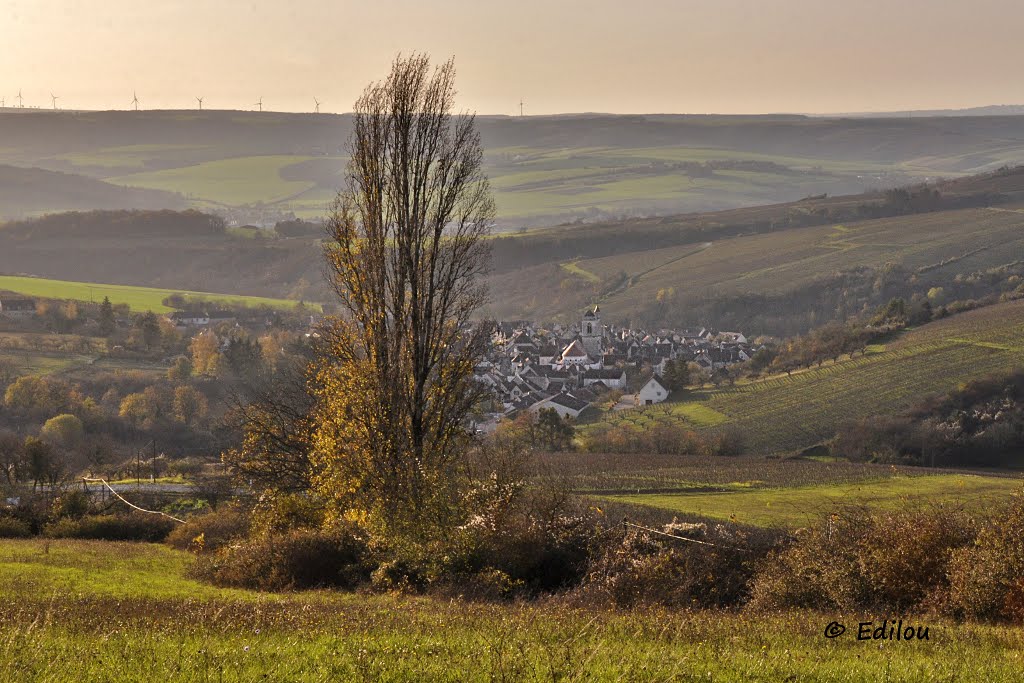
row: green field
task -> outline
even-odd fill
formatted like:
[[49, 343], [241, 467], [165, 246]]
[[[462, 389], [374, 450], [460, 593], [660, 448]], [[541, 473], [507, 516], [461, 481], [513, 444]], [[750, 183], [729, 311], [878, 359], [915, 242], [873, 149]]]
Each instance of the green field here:
[[[234, 295], [228, 295], [169, 289], [66, 281], [16, 276], [0, 276], [0, 291], [5, 290], [29, 296], [90, 302], [100, 302], [107, 296], [113, 304], [126, 304], [134, 311], [149, 311], [164, 313], [174, 310], [161, 302], [170, 295], [179, 294], [204, 299], [214, 303], [250, 306], [264, 305], [276, 308], [292, 308], [299, 302], [280, 299]], [[307, 304], [314, 308], [319, 308], [314, 304]]]
[[1020, 629], [957, 624], [923, 616], [914, 620], [930, 627], [929, 641], [879, 645], [850, 638], [824, 639], [823, 626], [836, 618], [851, 623], [885, 616], [796, 612], [766, 615], [740, 612], [668, 610], [613, 611], [583, 607], [558, 599], [532, 604], [486, 604], [444, 599], [320, 592], [268, 595], [209, 587], [184, 577], [192, 558], [184, 553], [146, 544], [35, 540], [0, 542], [0, 679], [12, 681], [151, 681], [190, 682], [391, 680], [414, 681], [870, 681], [1018, 680], [1024, 644]]
[[897, 476], [859, 482], [764, 488], [735, 487], [724, 491], [662, 494], [658, 493], [603, 496], [610, 500], [654, 507], [673, 512], [758, 526], [796, 527], [812, 524], [837, 506], [848, 505], [865, 506], [872, 509], [887, 509], [945, 504], [963, 507], [977, 513], [983, 513], [1006, 500], [1012, 492], [1021, 489], [1022, 480], [1017, 478], [963, 474], [937, 474], [921, 476]]
[[688, 391], [666, 404], [599, 415], [584, 431], [601, 425], [640, 429], [654, 424], [687, 425], [697, 429], [730, 429], [740, 434], [748, 451], [765, 453], [793, 451], [831, 437], [844, 422], [882, 414], [894, 414], [935, 393], [948, 392], [973, 379], [1024, 368], [1024, 300], [990, 306], [954, 316], [905, 332], [900, 338], [873, 352], [786, 375], [778, 375], [725, 388]]
[[192, 166], [120, 176], [106, 179], [115, 184], [149, 188], [180, 193], [192, 199], [209, 201], [226, 205], [235, 205], [259, 203], [272, 204], [300, 194], [313, 188], [315, 183], [304, 180], [286, 180], [281, 174], [286, 167], [314, 158], [299, 156], [273, 155], [236, 158], [206, 162]]

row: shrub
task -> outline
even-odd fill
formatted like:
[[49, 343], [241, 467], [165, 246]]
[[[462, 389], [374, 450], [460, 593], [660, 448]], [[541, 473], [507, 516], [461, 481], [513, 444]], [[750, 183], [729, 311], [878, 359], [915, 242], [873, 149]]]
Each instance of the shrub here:
[[90, 507], [90, 500], [88, 494], [79, 490], [72, 490], [63, 492], [54, 502], [52, 510], [54, 518], [67, 518], [78, 519], [88, 514]]
[[169, 461], [167, 465], [166, 473], [170, 476], [179, 476], [187, 478], [194, 477], [202, 473], [205, 467], [205, 463], [202, 459], [194, 457], [187, 457]]
[[674, 522], [661, 530], [680, 539], [675, 541], [662, 535], [631, 529], [624, 533], [611, 530], [608, 542], [595, 559], [578, 596], [589, 600], [608, 601], [619, 607], [654, 604], [668, 606], [715, 607], [736, 606], [746, 601], [750, 581], [758, 562], [777, 541], [777, 533], [764, 530], [747, 530], [718, 524], [709, 529], [705, 524], [682, 524]]
[[0, 538], [26, 538], [32, 536], [32, 530], [30, 525], [26, 522], [19, 519], [8, 517], [0, 517]]
[[315, 530], [323, 527], [326, 517], [326, 510], [323, 501], [313, 496], [300, 494], [292, 494], [268, 493], [261, 497], [253, 510], [252, 527], [255, 535], [282, 534], [295, 529]]
[[505, 577], [497, 583], [507, 582], [509, 589], [505, 594], [510, 594], [513, 587], [531, 594], [548, 593], [578, 585], [585, 574], [590, 555], [590, 540], [593, 536], [593, 526], [586, 517], [573, 514], [561, 514], [548, 519], [531, 515], [512, 518], [500, 527], [489, 529], [478, 523], [467, 529], [473, 536], [469, 562], [463, 568], [482, 582], [473, 589], [485, 588], [484, 593], [490, 593], [497, 576]]
[[195, 576], [221, 586], [240, 587], [268, 591], [293, 590], [327, 587], [353, 589], [370, 578], [367, 544], [361, 533], [353, 526], [344, 526], [328, 531], [298, 530], [261, 536], [234, 546], [223, 547], [217, 554], [199, 558], [192, 571]]
[[466, 595], [480, 597], [507, 597], [519, 593], [534, 595], [576, 586], [587, 571], [595, 525], [571, 494], [564, 480], [534, 458], [533, 453], [512, 442], [495, 442], [492, 448], [481, 450], [471, 462], [475, 484], [468, 494], [468, 519], [455, 533], [449, 534], [434, 548], [428, 549], [428, 555], [439, 558], [426, 573], [430, 583], [455, 588]]
[[166, 542], [177, 549], [198, 552], [210, 552], [217, 551], [231, 542], [245, 536], [249, 528], [249, 516], [235, 507], [224, 507], [217, 511], [193, 517], [175, 527], [167, 537]]
[[898, 611], [916, 608], [936, 607], [948, 588], [947, 571], [954, 551], [972, 542], [975, 532], [974, 521], [961, 511], [936, 507], [920, 511], [888, 511], [873, 514], [863, 509], [847, 508], [828, 515], [816, 527], [800, 530], [788, 546], [771, 554], [762, 564], [753, 583], [751, 606], [764, 609], [795, 608]]
[[137, 514], [125, 515], [100, 515], [88, 516], [78, 519], [65, 518], [44, 526], [43, 535], [52, 538], [68, 538], [125, 541], [162, 542], [173, 529], [175, 522], [162, 516]]
[[1017, 492], [1013, 497], [1005, 512], [981, 529], [974, 544], [958, 550], [950, 563], [950, 591], [948, 608], [955, 616], [979, 619], [1024, 621], [1024, 492]]

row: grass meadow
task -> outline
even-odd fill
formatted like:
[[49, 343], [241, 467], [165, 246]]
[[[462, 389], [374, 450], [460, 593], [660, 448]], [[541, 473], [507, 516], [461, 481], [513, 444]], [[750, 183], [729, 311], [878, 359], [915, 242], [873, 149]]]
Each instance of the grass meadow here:
[[606, 512], [610, 524], [621, 521], [620, 514], [657, 523], [669, 521], [674, 515], [686, 519], [720, 520], [751, 526], [793, 529], [812, 524], [841, 506], [858, 506], [876, 510], [942, 505], [948, 508], [960, 508], [981, 516], [1005, 502], [1013, 492], [1024, 488], [1024, 479], [1018, 471], [971, 471], [857, 463], [839, 459], [780, 458], [751, 456], [717, 456], [591, 453], [577, 452], [542, 455], [542, 470], [591, 501], [592, 508]]
[[[894, 615], [826, 614], [799, 612], [760, 614], [747, 612], [644, 609], [620, 611], [591, 608], [561, 597], [533, 603], [479, 603], [424, 597], [332, 593], [262, 594], [209, 587], [186, 578], [192, 556], [160, 546], [92, 541], [0, 541], [0, 679], [14, 681], [91, 681], [156, 680], [173, 682], [244, 681], [667, 681], [1018, 681], [1024, 655], [1024, 633], [1020, 629], [951, 623], [922, 615], [901, 617], [930, 630], [927, 642], [858, 641], [854, 635], [859, 621], [879, 622]], [[824, 627], [834, 619], [849, 624], [845, 636], [825, 639]]]
[[216, 294], [201, 292], [135, 286], [77, 282], [18, 276], [0, 276], [0, 291], [5, 290], [29, 296], [91, 302], [99, 302], [108, 296], [113, 304], [126, 304], [134, 311], [149, 311], [164, 313], [174, 310], [161, 302], [173, 293], [204, 299], [213, 303], [253, 306], [263, 305], [278, 308], [292, 308], [299, 302], [288, 300], [249, 296]]
[[746, 525], [791, 528], [809, 525], [837, 506], [854, 505], [873, 509], [917, 508], [934, 505], [946, 505], [965, 509], [981, 514], [1007, 500], [1012, 492], [1021, 489], [1021, 478], [958, 473], [920, 476], [893, 476], [853, 483], [829, 483], [799, 486], [761, 487], [727, 487], [722, 490], [671, 493], [621, 494], [600, 497], [615, 502], [649, 506], [690, 516], [730, 521]]
[[314, 158], [307, 156], [269, 155], [225, 159], [205, 162], [191, 166], [131, 174], [108, 179], [111, 183], [175, 192], [192, 198], [230, 205], [261, 203], [272, 204], [302, 193], [314, 187], [314, 182], [306, 180], [286, 180], [281, 173], [284, 168]]

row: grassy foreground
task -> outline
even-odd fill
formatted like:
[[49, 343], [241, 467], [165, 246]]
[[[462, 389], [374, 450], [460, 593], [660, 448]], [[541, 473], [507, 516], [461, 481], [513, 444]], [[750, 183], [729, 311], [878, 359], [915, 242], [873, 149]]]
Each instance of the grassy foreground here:
[[[0, 290], [6, 290], [29, 296], [82, 301], [100, 302], [107, 296], [113, 304], [126, 304], [134, 311], [152, 311], [156, 313], [165, 313], [175, 310], [161, 303], [170, 295], [179, 294], [203, 299], [215, 304], [227, 304], [251, 306], [265, 305], [276, 308], [293, 308], [298, 302], [289, 300], [239, 295], [230, 295], [125, 285], [101, 284], [15, 276], [0, 276]], [[318, 305], [306, 304], [318, 310]]]
[[[477, 604], [433, 598], [351, 595], [323, 592], [289, 595], [266, 595], [207, 587], [184, 577], [191, 556], [159, 546], [72, 541], [1, 541], [0, 556], [0, 681], [170, 681], [499, 680], [886, 681], [1018, 680], [1024, 654], [1024, 631], [1010, 628], [955, 624], [926, 617], [902, 617], [930, 630], [928, 642], [856, 641], [857, 623], [893, 615], [830, 615], [802, 612], [767, 615], [723, 612], [611, 611], [575, 606], [564, 600], [509, 605]], [[824, 626], [834, 620], [847, 623], [847, 633], [833, 640], [823, 637]]]

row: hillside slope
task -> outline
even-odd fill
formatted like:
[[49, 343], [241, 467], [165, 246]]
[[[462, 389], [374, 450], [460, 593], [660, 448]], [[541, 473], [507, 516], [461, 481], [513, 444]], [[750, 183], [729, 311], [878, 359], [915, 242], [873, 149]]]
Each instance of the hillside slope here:
[[77, 174], [14, 166], [0, 164], [0, 216], [12, 218], [57, 211], [103, 209], [127, 209], [182, 208], [186, 206], [186, 200], [176, 193], [114, 184]]
[[1024, 365], [1024, 299], [973, 310], [910, 330], [894, 341], [853, 358], [788, 375], [779, 375], [730, 387], [687, 392], [671, 403], [602, 415], [590, 429], [604, 425], [629, 428], [656, 424], [685, 424], [699, 430], [733, 430], [742, 436], [746, 449], [758, 453], [788, 452], [810, 446], [834, 435], [843, 423], [876, 415], [891, 415], [912, 406], [928, 395], [952, 390], [972, 379], [1018, 370]]
[[489, 311], [498, 318], [562, 319], [585, 306], [599, 303], [610, 322], [658, 326], [693, 326], [738, 327], [748, 332], [786, 335], [884, 303], [889, 297], [928, 292], [932, 286], [953, 290], [986, 270], [1024, 262], [1024, 167], [932, 186], [934, 206], [907, 210], [886, 204], [879, 194], [856, 195], [718, 212], [544, 230], [496, 240], [493, 289], [497, 294]]

